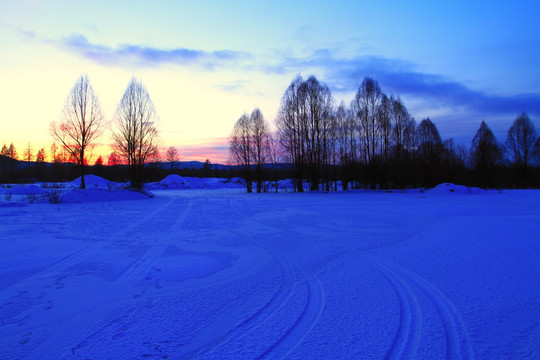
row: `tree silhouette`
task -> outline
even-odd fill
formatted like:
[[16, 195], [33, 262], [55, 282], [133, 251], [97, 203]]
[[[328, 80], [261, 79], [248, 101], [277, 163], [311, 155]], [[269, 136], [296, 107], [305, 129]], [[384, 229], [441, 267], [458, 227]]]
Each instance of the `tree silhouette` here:
[[253, 155], [252, 146], [252, 136], [250, 122], [250, 117], [244, 113], [237, 121], [234, 126], [229, 141], [229, 150], [233, 163], [241, 167], [244, 178], [246, 182], [246, 191], [251, 194], [252, 190], [252, 180], [251, 167]]
[[263, 167], [268, 160], [269, 144], [269, 126], [259, 108], [255, 108], [250, 115], [249, 124], [252, 142], [251, 140], [252, 149], [251, 147], [253, 163], [255, 166], [255, 176], [257, 191], [259, 194], [262, 190], [263, 178]]
[[474, 168], [480, 175], [485, 188], [486, 188], [492, 184], [495, 167], [501, 163], [503, 158], [503, 153], [501, 148], [491, 130], [483, 120], [472, 141], [471, 152], [471, 158]]
[[530, 120], [526, 113], [523, 113], [517, 117], [507, 132], [506, 147], [508, 151], [513, 159], [515, 165], [520, 173], [523, 183], [526, 183], [534, 145], [537, 135], [534, 125]]
[[166, 154], [166, 161], [169, 163], [170, 167], [170, 172], [172, 173], [174, 170], [175, 163], [178, 162], [179, 158], [179, 155], [178, 150], [174, 147], [172, 146], [168, 148]]
[[65, 102], [61, 121], [51, 123], [51, 133], [54, 139], [59, 142], [62, 146], [69, 154], [69, 158], [74, 160], [79, 165], [81, 180], [81, 188], [85, 189], [85, 164], [87, 152], [93, 148], [95, 140], [101, 135], [105, 121], [103, 112], [98, 99], [89, 81], [88, 77], [85, 75], [80, 77], [73, 87]]
[[46, 155], [45, 150], [44, 148], [40, 148], [37, 153], [36, 156], [36, 162], [41, 162], [41, 163], [45, 161]]
[[31, 162], [33, 158], [32, 149], [32, 147], [30, 143], [28, 143], [26, 148], [25, 149], [23, 153], [23, 159], [28, 162]]
[[157, 119], [157, 114], [149, 94], [145, 86], [139, 81], [133, 77], [125, 91], [123, 96], [118, 105], [115, 114], [116, 128], [113, 134], [114, 148], [125, 160], [128, 166], [131, 188], [142, 189], [144, 182], [144, 169], [145, 165], [157, 151], [157, 137], [158, 133], [154, 124]]

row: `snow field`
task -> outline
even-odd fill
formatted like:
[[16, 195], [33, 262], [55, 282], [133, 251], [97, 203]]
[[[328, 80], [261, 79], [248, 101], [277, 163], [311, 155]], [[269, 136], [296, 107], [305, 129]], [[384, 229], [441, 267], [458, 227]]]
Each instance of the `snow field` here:
[[4, 358], [116, 359], [121, 358], [306, 358], [471, 359], [540, 358], [540, 244], [538, 240], [540, 221], [540, 191], [506, 191], [501, 194], [444, 186], [437, 195], [380, 192], [244, 194], [241, 188], [213, 190], [153, 190], [155, 197], [132, 201], [109, 201], [57, 204], [37, 203], [19, 207], [0, 207], [0, 351]]

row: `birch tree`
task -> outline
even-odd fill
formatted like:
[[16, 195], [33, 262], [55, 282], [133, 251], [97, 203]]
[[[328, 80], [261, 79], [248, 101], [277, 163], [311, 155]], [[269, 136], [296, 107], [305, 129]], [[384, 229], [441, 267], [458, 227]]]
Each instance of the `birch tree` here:
[[50, 127], [53, 138], [60, 143], [63, 148], [68, 152], [69, 156], [75, 160], [80, 170], [81, 182], [81, 188], [85, 189], [85, 162], [88, 152], [92, 150], [95, 145], [95, 141], [102, 133], [105, 121], [104, 115], [99, 101], [89, 81], [88, 77], [85, 75], [80, 77], [73, 87], [65, 102], [62, 114], [62, 119], [58, 122], [53, 122]]

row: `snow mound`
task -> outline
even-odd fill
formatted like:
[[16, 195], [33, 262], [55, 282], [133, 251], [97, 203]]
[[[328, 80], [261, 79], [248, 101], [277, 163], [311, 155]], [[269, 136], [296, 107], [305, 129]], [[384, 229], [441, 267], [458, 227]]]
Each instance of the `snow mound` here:
[[446, 194], [484, 194], [487, 192], [484, 190], [479, 188], [463, 186], [464, 185], [458, 185], [451, 183], [443, 183], [438, 185], [431, 190], [426, 193], [431, 195]]
[[99, 188], [88, 188], [86, 189], [77, 189], [71, 190], [63, 194], [60, 199], [60, 202], [65, 203], [75, 203], [92, 202], [115, 201], [135, 200], [148, 199], [148, 196], [140, 192], [128, 190], [122, 190], [122, 189], [111, 191]]
[[17, 207], [21, 207], [28, 206], [28, 203], [19, 201], [0, 201], [0, 208], [6, 208]]
[[[106, 189], [110, 188], [113, 183], [110, 181], [103, 178], [99, 176], [93, 175], [85, 175], [85, 182], [86, 188], [99, 188]], [[81, 177], [78, 177], [78, 178], [68, 184], [74, 187], [80, 187], [81, 183]]]
[[41, 195], [47, 193], [47, 191], [38, 185], [34, 184], [30, 184], [32, 185], [22, 185], [16, 186], [8, 190], [8, 193], [12, 195]]
[[153, 183], [147, 184], [147, 188], [152, 189], [215, 189], [234, 188], [238, 188], [243, 186], [242, 180], [239, 178], [226, 179], [228, 178], [206, 178], [188, 177], [184, 177], [174, 174], [168, 176], [158, 183]]

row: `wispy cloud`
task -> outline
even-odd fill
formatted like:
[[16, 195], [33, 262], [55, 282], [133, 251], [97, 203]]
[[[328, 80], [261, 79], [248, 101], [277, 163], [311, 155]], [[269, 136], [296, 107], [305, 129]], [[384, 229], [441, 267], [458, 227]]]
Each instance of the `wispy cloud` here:
[[[301, 73], [307, 75], [314, 74], [329, 85], [335, 93], [355, 92], [365, 76], [370, 76], [379, 82], [386, 93], [399, 95], [419, 99], [433, 108], [454, 108], [488, 115], [518, 113], [525, 111], [532, 114], [540, 114], [540, 93], [526, 93], [507, 96], [486, 93], [469, 88], [462, 82], [439, 75], [422, 72], [416, 64], [407, 60], [370, 55], [348, 56], [339, 55], [339, 49], [319, 49], [306, 56], [297, 56], [278, 50], [272, 55], [257, 55], [247, 52], [231, 50], [221, 50], [209, 51], [179, 47], [170, 49], [130, 44], [111, 46], [93, 43], [80, 33], [58, 40], [46, 39], [31, 31], [15, 29], [24, 37], [57, 46], [101, 64], [118, 66], [133, 65], [148, 67], [156, 67], [164, 65], [188, 66], [211, 71], [222, 68], [231, 69], [238, 71], [282, 75]], [[243, 92], [247, 91], [242, 81], [217, 84], [216, 87], [228, 92]]]
[[46, 44], [53, 45], [101, 64], [118, 66], [133, 65], [145, 67], [153, 67], [169, 64], [183, 66], [199, 67], [209, 70], [234, 65], [250, 60], [251, 56], [249, 53], [224, 49], [223, 50], [207, 51], [182, 47], [170, 48], [162, 48], [132, 44], [122, 44], [115, 46], [109, 46], [91, 42], [84, 35], [75, 33], [60, 39], [55, 39], [42, 36], [33, 31], [0, 24], [0, 25], [17, 33], [24, 38]]
[[153, 47], [128, 44], [121, 45], [114, 47], [91, 43], [87, 38], [79, 34], [75, 34], [60, 40], [59, 45], [77, 53], [89, 59], [100, 63], [116, 65], [128, 62], [143, 66], [153, 66], [167, 64], [201, 66], [209, 70], [232, 63], [247, 59], [251, 56], [244, 52], [226, 50], [206, 51], [179, 47], [171, 49], [164, 49]]
[[407, 95], [427, 101], [431, 101], [431, 106], [450, 107], [473, 110], [487, 114], [514, 113], [525, 111], [536, 114], [540, 114], [540, 93], [533, 93], [519, 94], [512, 96], [504, 96], [488, 94], [469, 88], [461, 82], [448, 79], [442, 76], [420, 72], [415, 64], [405, 60], [371, 56], [361, 56], [350, 58], [342, 58], [334, 56], [332, 51], [325, 49], [315, 51], [309, 56], [301, 58], [297, 57], [288, 57], [277, 63], [267, 66], [265, 70], [280, 74], [291, 72], [300, 72], [320, 70], [324, 75], [320, 78], [329, 84], [334, 92], [349, 92], [356, 91], [365, 76], [369, 76], [378, 81], [387, 93], [403, 95]]

